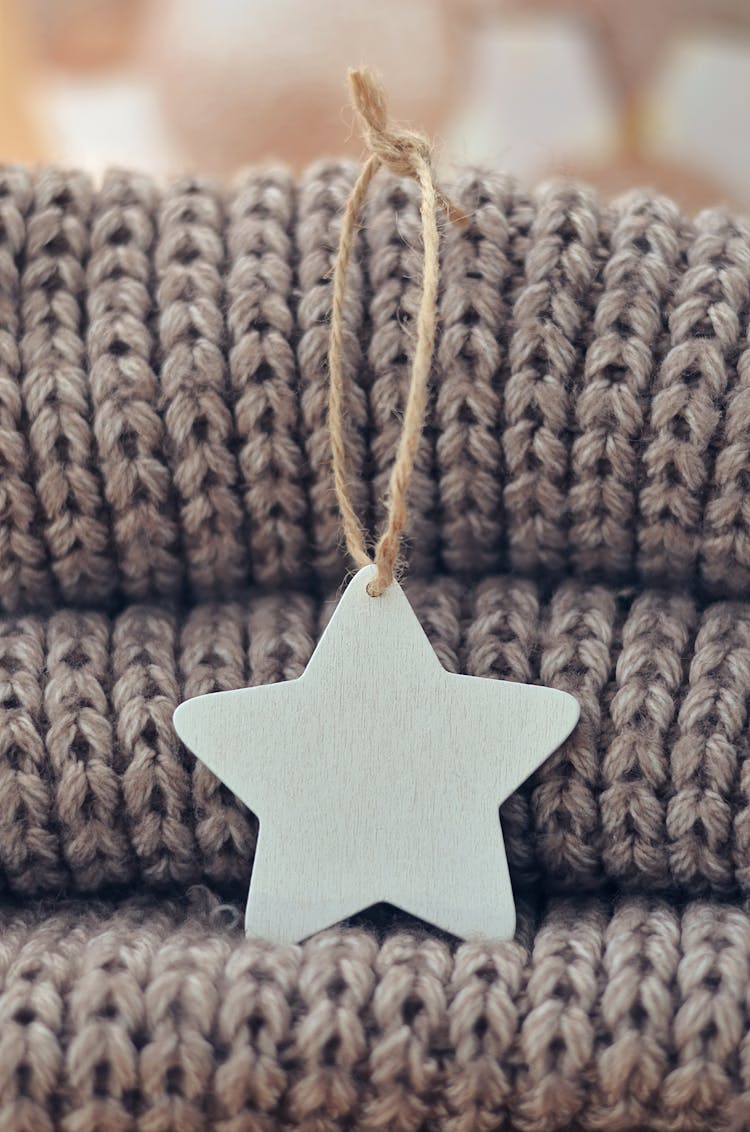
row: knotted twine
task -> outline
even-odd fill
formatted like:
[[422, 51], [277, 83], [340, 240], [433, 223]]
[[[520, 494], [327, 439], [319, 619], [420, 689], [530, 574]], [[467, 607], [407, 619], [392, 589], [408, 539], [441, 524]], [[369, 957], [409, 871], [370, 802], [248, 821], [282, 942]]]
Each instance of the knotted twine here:
[[343, 418], [345, 393], [343, 354], [344, 305], [346, 276], [360, 212], [370, 184], [381, 165], [398, 176], [412, 178], [421, 186], [421, 217], [424, 261], [421, 299], [416, 322], [416, 343], [402, 428], [388, 487], [386, 521], [375, 550], [376, 576], [367, 588], [372, 597], [381, 595], [393, 581], [403, 529], [406, 523], [408, 490], [423, 428], [436, 331], [439, 258], [438, 208], [442, 208], [451, 221], [464, 222], [464, 216], [436, 186], [432, 169], [432, 145], [422, 133], [389, 123], [384, 88], [367, 68], [348, 71], [351, 100], [360, 120], [369, 155], [350, 194], [344, 211], [333, 278], [333, 297], [328, 360], [330, 377], [328, 415], [335, 491], [347, 548], [357, 568], [372, 564], [363, 529], [350, 497]]

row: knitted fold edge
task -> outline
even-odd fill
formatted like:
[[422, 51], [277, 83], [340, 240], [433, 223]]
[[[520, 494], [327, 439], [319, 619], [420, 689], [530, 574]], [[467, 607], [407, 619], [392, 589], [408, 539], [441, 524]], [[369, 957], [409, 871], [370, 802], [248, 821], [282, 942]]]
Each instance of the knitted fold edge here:
[[301, 945], [269, 945], [228, 926], [209, 894], [189, 901], [130, 900], [121, 905], [63, 904], [34, 911], [0, 908], [0, 1126], [8, 1132], [145, 1128], [220, 1132], [283, 1128], [469, 1132], [511, 1127], [525, 1132], [638, 1130], [700, 1132], [746, 1127], [750, 1118], [750, 916], [740, 909], [693, 901], [681, 909], [655, 899], [626, 898], [612, 910], [598, 900], [554, 902], [538, 922], [524, 909], [513, 942], [471, 941], [454, 948], [433, 938], [403, 931], [379, 940], [367, 930], [332, 929]]
[[[143, 176], [115, 170], [96, 188], [82, 173], [0, 167], [0, 605], [10, 611], [73, 603], [94, 606], [160, 596], [227, 597], [247, 585], [337, 584], [345, 570], [331, 481], [326, 419], [326, 358], [332, 270], [342, 208], [356, 171], [353, 165], [325, 162], [296, 182], [282, 170], [250, 170], [229, 190], [195, 178], [160, 188]], [[409, 559], [412, 573], [571, 573], [597, 580], [688, 585], [723, 596], [750, 595], [750, 349], [748, 342], [750, 225], [716, 210], [688, 220], [669, 200], [639, 192], [605, 207], [585, 187], [548, 185], [530, 196], [501, 174], [468, 172], [450, 190], [471, 223], [445, 227], [442, 242], [440, 324], [427, 425], [413, 485]], [[421, 266], [417, 187], [382, 175], [373, 187], [348, 282], [345, 354], [353, 385], [348, 411], [350, 468], [363, 483], [355, 502], [370, 531], [377, 529], [408, 378]]]
[[[502, 822], [513, 882], [576, 892], [618, 886], [625, 889], [727, 897], [750, 891], [750, 787], [747, 706], [750, 701], [750, 603], [697, 604], [690, 598], [652, 589], [627, 592], [569, 580], [550, 590], [514, 577], [498, 576], [471, 587], [455, 579], [413, 580], [405, 588], [445, 668], [478, 676], [542, 683], [574, 693], [581, 703], [582, 720], [570, 738], [502, 808]], [[0, 618], [0, 879], [13, 894], [98, 890], [112, 885], [182, 886], [205, 879], [230, 891], [247, 890], [256, 839], [256, 820], [177, 739], [170, 718], [179, 701], [198, 694], [294, 678], [302, 672], [335, 602], [289, 591], [246, 595], [242, 601], [206, 603], [181, 613], [159, 605], [132, 605], [113, 618], [102, 612], [66, 610], [51, 614]]]

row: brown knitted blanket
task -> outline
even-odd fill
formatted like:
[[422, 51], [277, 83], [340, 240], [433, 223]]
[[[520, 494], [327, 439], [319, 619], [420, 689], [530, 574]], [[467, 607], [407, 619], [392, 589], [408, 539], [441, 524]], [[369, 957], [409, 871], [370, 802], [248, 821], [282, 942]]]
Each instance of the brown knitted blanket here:
[[[527, 194], [501, 175], [466, 173], [450, 191], [472, 220], [443, 234], [440, 331], [428, 421], [414, 483], [407, 590], [445, 666], [478, 675], [542, 682], [577, 694], [583, 720], [572, 737], [502, 810], [513, 881], [526, 905], [515, 942], [450, 945], [433, 937], [338, 929], [294, 949], [245, 940], [211, 895], [182, 896], [190, 885], [207, 884], [233, 907], [249, 880], [256, 830], [253, 816], [176, 742], [170, 714], [184, 696], [297, 676], [311, 653], [347, 568], [340, 545], [326, 432], [326, 352], [334, 246], [353, 167], [326, 163], [297, 183], [280, 171], [251, 171], [229, 191], [195, 180], [161, 190], [140, 176], [116, 172], [95, 189], [83, 175], [0, 169], [0, 742], [0, 1131], [123, 1131], [412, 1130], [745, 1128], [750, 1125], [750, 917], [739, 902], [750, 890], [750, 775], [747, 769], [750, 662], [750, 225], [715, 211], [689, 221], [668, 201], [639, 192], [605, 208], [586, 190], [565, 184]], [[416, 190], [384, 176], [373, 191], [350, 277], [346, 351], [355, 387], [347, 428], [369, 530], [377, 527], [406, 387], [421, 260]]]
[[[450, 671], [549, 684], [575, 693], [582, 705], [582, 721], [571, 737], [501, 810], [513, 882], [577, 892], [617, 885], [630, 890], [729, 895], [750, 894], [750, 779], [747, 768], [747, 705], [750, 700], [750, 602], [715, 602], [702, 607], [688, 596], [650, 589], [628, 593], [568, 580], [546, 592], [532, 582], [503, 575], [469, 587], [451, 578], [412, 581], [405, 587], [443, 663]], [[4, 883], [15, 894], [74, 889], [92, 892], [111, 885], [168, 885], [208, 881], [230, 891], [248, 884], [256, 826], [243, 805], [180, 745], [170, 722], [175, 706], [190, 695], [294, 678], [302, 672], [333, 604], [290, 589], [221, 603], [203, 603], [184, 611], [142, 602], [116, 614], [73, 610], [0, 619], [0, 861]]]
[[329, 931], [298, 947], [248, 940], [198, 893], [189, 901], [130, 900], [116, 909], [81, 903], [0, 915], [0, 977], [8, 988], [0, 1001], [0, 1115], [4, 1128], [51, 1129], [270, 1130], [279, 1128], [478, 1132], [508, 1129], [745, 1129], [750, 1118], [747, 1022], [750, 993], [750, 918], [741, 909], [694, 902], [681, 909], [653, 899], [627, 898], [613, 911], [599, 901], [554, 903], [539, 917], [522, 907], [515, 941], [466, 943], [455, 949], [433, 938], [395, 933], [381, 940], [363, 930]]
[[[298, 186], [279, 172], [251, 172], [229, 193], [193, 180], [160, 192], [146, 179], [118, 172], [96, 192], [83, 175], [0, 173], [0, 462], [4, 477], [0, 535], [0, 599], [9, 610], [62, 601], [92, 605], [147, 596], [217, 597], [248, 585], [340, 584], [344, 569], [327, 447], [325, 362], [333, 251], [353, 167], [329, 164], [315, 168]], [[606, 209], [579, 187], [553, 187], [530, 197], [501, 175], [461, 177], [453, 194], [472, 222], [445, 230], [442, 263], [441, 329], [428, 425], [413, 491], [411, 575], [456, 571], [478, 577], [498, 571], [688, 585], [723, 596], [750, 596], [750, 468], [749, 225], [711, 211], [690, 222], [668, 201], [637, 193]], [[346, 358], [356, 386], [349, 421], [353, 467], [373, 489], [356, 507], [374, 530], [400, 424], [421, 263], [416, 187], [383, 178], [374, 190], [351, 274]]]

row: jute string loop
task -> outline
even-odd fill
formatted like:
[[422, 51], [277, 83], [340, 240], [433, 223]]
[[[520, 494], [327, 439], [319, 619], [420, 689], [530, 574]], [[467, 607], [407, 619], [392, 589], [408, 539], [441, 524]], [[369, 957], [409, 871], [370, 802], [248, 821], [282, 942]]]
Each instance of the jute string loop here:
[[376, 576], [367, 588], [372, 596], [380, 596], [393, 581], [402, 533], [407, 517], [407, 495], [423, 427], [436, 330], [439, 260], [438, 207], [443, 209], [451, 221], [461, 222], [466, 218], [435, 185], [432, 169], [432, 148], [428, 139], [418, 132], [389, 123], [384, 88], [368, 69], [349, 71], [350, 96], [361, 122], [363, 136], [370, 153], [351, 192], [344, 211], [333, 280], [333, 295], [328, 362], [330, 379], [328, 413], [334, 482], [347, 548], [358, 569], [373, 562], [367, 550], [364, 531], [351, 501], [343, 420], [345, 391], [343, 340], [345, 285], [359, 215], [372, 178], [382, 165], [399, 176], [413, 178], [420, 186], [424, 262], [421, 299], [416, 322], [416, 344], [402, 429], [388, 486], [386, 523], [375, 548]]

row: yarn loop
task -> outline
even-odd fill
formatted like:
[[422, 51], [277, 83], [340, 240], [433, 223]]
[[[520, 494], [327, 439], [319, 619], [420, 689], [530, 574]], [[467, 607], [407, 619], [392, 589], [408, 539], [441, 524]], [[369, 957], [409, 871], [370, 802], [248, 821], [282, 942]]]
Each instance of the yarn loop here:
[[364, 531], [350, 499], [344, 431], [344, 391], [343, 336], [346, 275], [359, 216], [370, 182], [381, 165], [398, 175], [413, 178], [421, 186], [421, 210], [424, 257], [422, 294], [417, 320], [416, 344], [402, 430], [388, 489], [386, 524], [375, 549], [376, 576], [367, 591], [373, 596], [380, 596], [393, 581], [400, 548], [401, 535], [407, 519], [407, 495], [422, 432], [427, 400], [427, 389], [434, 348], [437, 319], [437, 294], [439, 270], [439, 239], [436, 210], [441, 207], [452, 221], [460, 222], [464, 215], [436, 188], [431, 163], [432, 146], [422, 133], [389, 125], [384, 89], [371, 72], [364, 68], [348, 72], [352, 102], [361, 120], [363, 136], [371, 152], [349, 196], [343, 218], [334, 275], [329, 355], [330, 381], [328, 415], [334, 483], [347, 548], [358, 569], [373, 562], [366, 548]]

